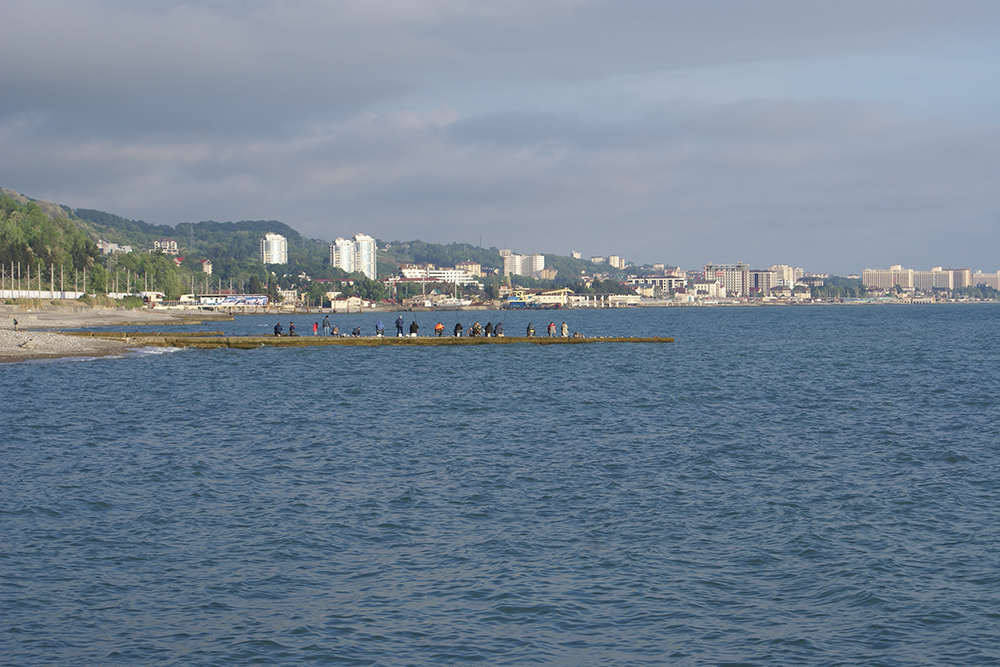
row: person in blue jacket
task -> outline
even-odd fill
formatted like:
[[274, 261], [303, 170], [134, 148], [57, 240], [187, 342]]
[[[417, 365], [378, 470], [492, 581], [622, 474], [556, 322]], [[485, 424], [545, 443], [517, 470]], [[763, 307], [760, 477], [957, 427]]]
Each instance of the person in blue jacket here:
[[279, 338], [282, 334], [283, 330], [283, 328], [280, 322], [275, 325], [274, 330], [274, 335]]
[[376, 335], [378, 337], [383, 337], [384, 333], [384, 324], [379, 319], [375, 327]]
[[397, 330], [397, 336], [400, 337], [404, 336], [404, 328], [405, 322], [401, 315], [400, 315], [395, 322]]

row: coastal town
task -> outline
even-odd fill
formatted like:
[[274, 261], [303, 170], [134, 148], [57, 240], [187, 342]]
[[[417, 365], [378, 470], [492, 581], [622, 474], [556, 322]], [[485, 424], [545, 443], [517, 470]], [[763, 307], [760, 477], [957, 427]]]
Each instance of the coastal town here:
[[[337, 237], [329, 246], [329, 265], [345, 272], [346, 278], [313, 278], [306, 272], [282, 275], [269, 295], [257, 285], [212, 279], [213, 263], [208, 259], [195, 260], [205, 278], [191, 281], [191, 290], [172, 299], [145, 275], [115, 276], [114, 286], [103, 293], [112, 298], [141, 297], [147, 308], [232, 310], [263, 309], [312, 309], [330, 312], [359, 312], [363, 310], [428, 309], [613, 308], [632, 306], [747, 305], [867, 302], [927, 303], [995, 297], [1000, 287], [1000, 272], [990, 273], [963, 268], [904, 269], [900, 264], [840, 277], [783, 264], [754, 268], [746, 263], [710, 264], [693, 270], [657, 263], [638, 266], [615, 254], [585, 258], [575, 250], [568, 257], [586, 266], [571, 275], [548, 264], [546, 254], [523, 255], [501, 248], [493, 266], [469, 259], [444, 267], [431, 262], [396, 262], [388, 275], [380, 275], [378, 258], [393, 248], [366, 234], [357, 234], [350, 238]], [[11, 263], [0, 270], [0, 299], [78, 299], [89, 293], [86, 273], [74, 272], [68, 289], [64, 267], [32, 268]], [[265, 269], [289, 266], [288, 240], [280, 234], [269, 232], [259, 239], [259, 262]], [[176, 239], [157, 238], [147, 252], [166, 255], [179, 267], [185, 262]], [[380, 284], [384, 298], [368, 298], [350, 291], [357, 279]], [[136, 252], [133, 247], [101, 240], [96, 244], [104, 258]]]

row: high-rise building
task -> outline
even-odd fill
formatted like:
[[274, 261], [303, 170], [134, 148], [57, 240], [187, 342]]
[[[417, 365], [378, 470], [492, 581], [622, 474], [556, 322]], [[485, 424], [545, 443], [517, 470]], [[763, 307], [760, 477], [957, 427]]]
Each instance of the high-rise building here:
[[288, 264], [287, 245], [287, 241], [284, 236], [274, 233], [268, 232], [260, 242], [260, 256], [263, 264]]
[[705, 280], [718, 280], [721, 286], [724, 287], [727, 295], [743, 297], [749, 295], [750, 291], [749, 266], [742, 263], [738, 263], [734, 265], [718, 265], [710, 264], [705, 266], [704, 273]]
[[545, 267], [545, 260], [543, 254], [525, 255], [510, 254], [503, 257], [504, 261], [504, 275], [520, 275], [539, 278], [542, 271]]
[[357, 234], [352, 239], [338, 238], [330, 245], [330, 263], [335, 267], [340, 268], [349, 273], [360, 272], [370, 279], [376, 280], [376, 246], [374, 238], [364, 234]]

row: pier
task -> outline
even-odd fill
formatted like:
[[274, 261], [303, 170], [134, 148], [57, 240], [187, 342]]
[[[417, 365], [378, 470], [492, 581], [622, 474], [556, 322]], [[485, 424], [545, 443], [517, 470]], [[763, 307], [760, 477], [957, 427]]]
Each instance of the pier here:
[[131, 331], [127, 332], [67, 332], [71, 335], [93, 337], [126, 342], [131, 344], [164, 347], [211, 349], [223, 348], [238, 349], [254, 349], [264, 347], [278, 347], [283, 348], [329, 346], [394, 347], [424, 347], [527, 344], [538, 345], [572, 345], [606, 343], [672, 343], [675, 339], [668, 337], [455, 337], [377, 337], [373, 336], [351, 337], [311, 336], [226, 336], [221, 332], [160, 333]]

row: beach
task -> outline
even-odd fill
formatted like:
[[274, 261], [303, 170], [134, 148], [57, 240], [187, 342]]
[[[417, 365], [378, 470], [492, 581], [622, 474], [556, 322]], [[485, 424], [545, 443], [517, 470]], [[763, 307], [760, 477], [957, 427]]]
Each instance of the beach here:
[[[103, 307], [54, 306], [27, 310], [12, 306], [0, 306], [0, 363], [51, 358], [104, 356], [118, 354], [137, 345], [126, 341], [115, 341], [60, 334], [59, 330], [81, 329], [94, 327], [171, 325], [191, 322], [190, 316], [182, 317], [175, 313], [140, 310], [115, 309]], [[13, 323], [16, 318], [18, 325], [15, 333]]]

